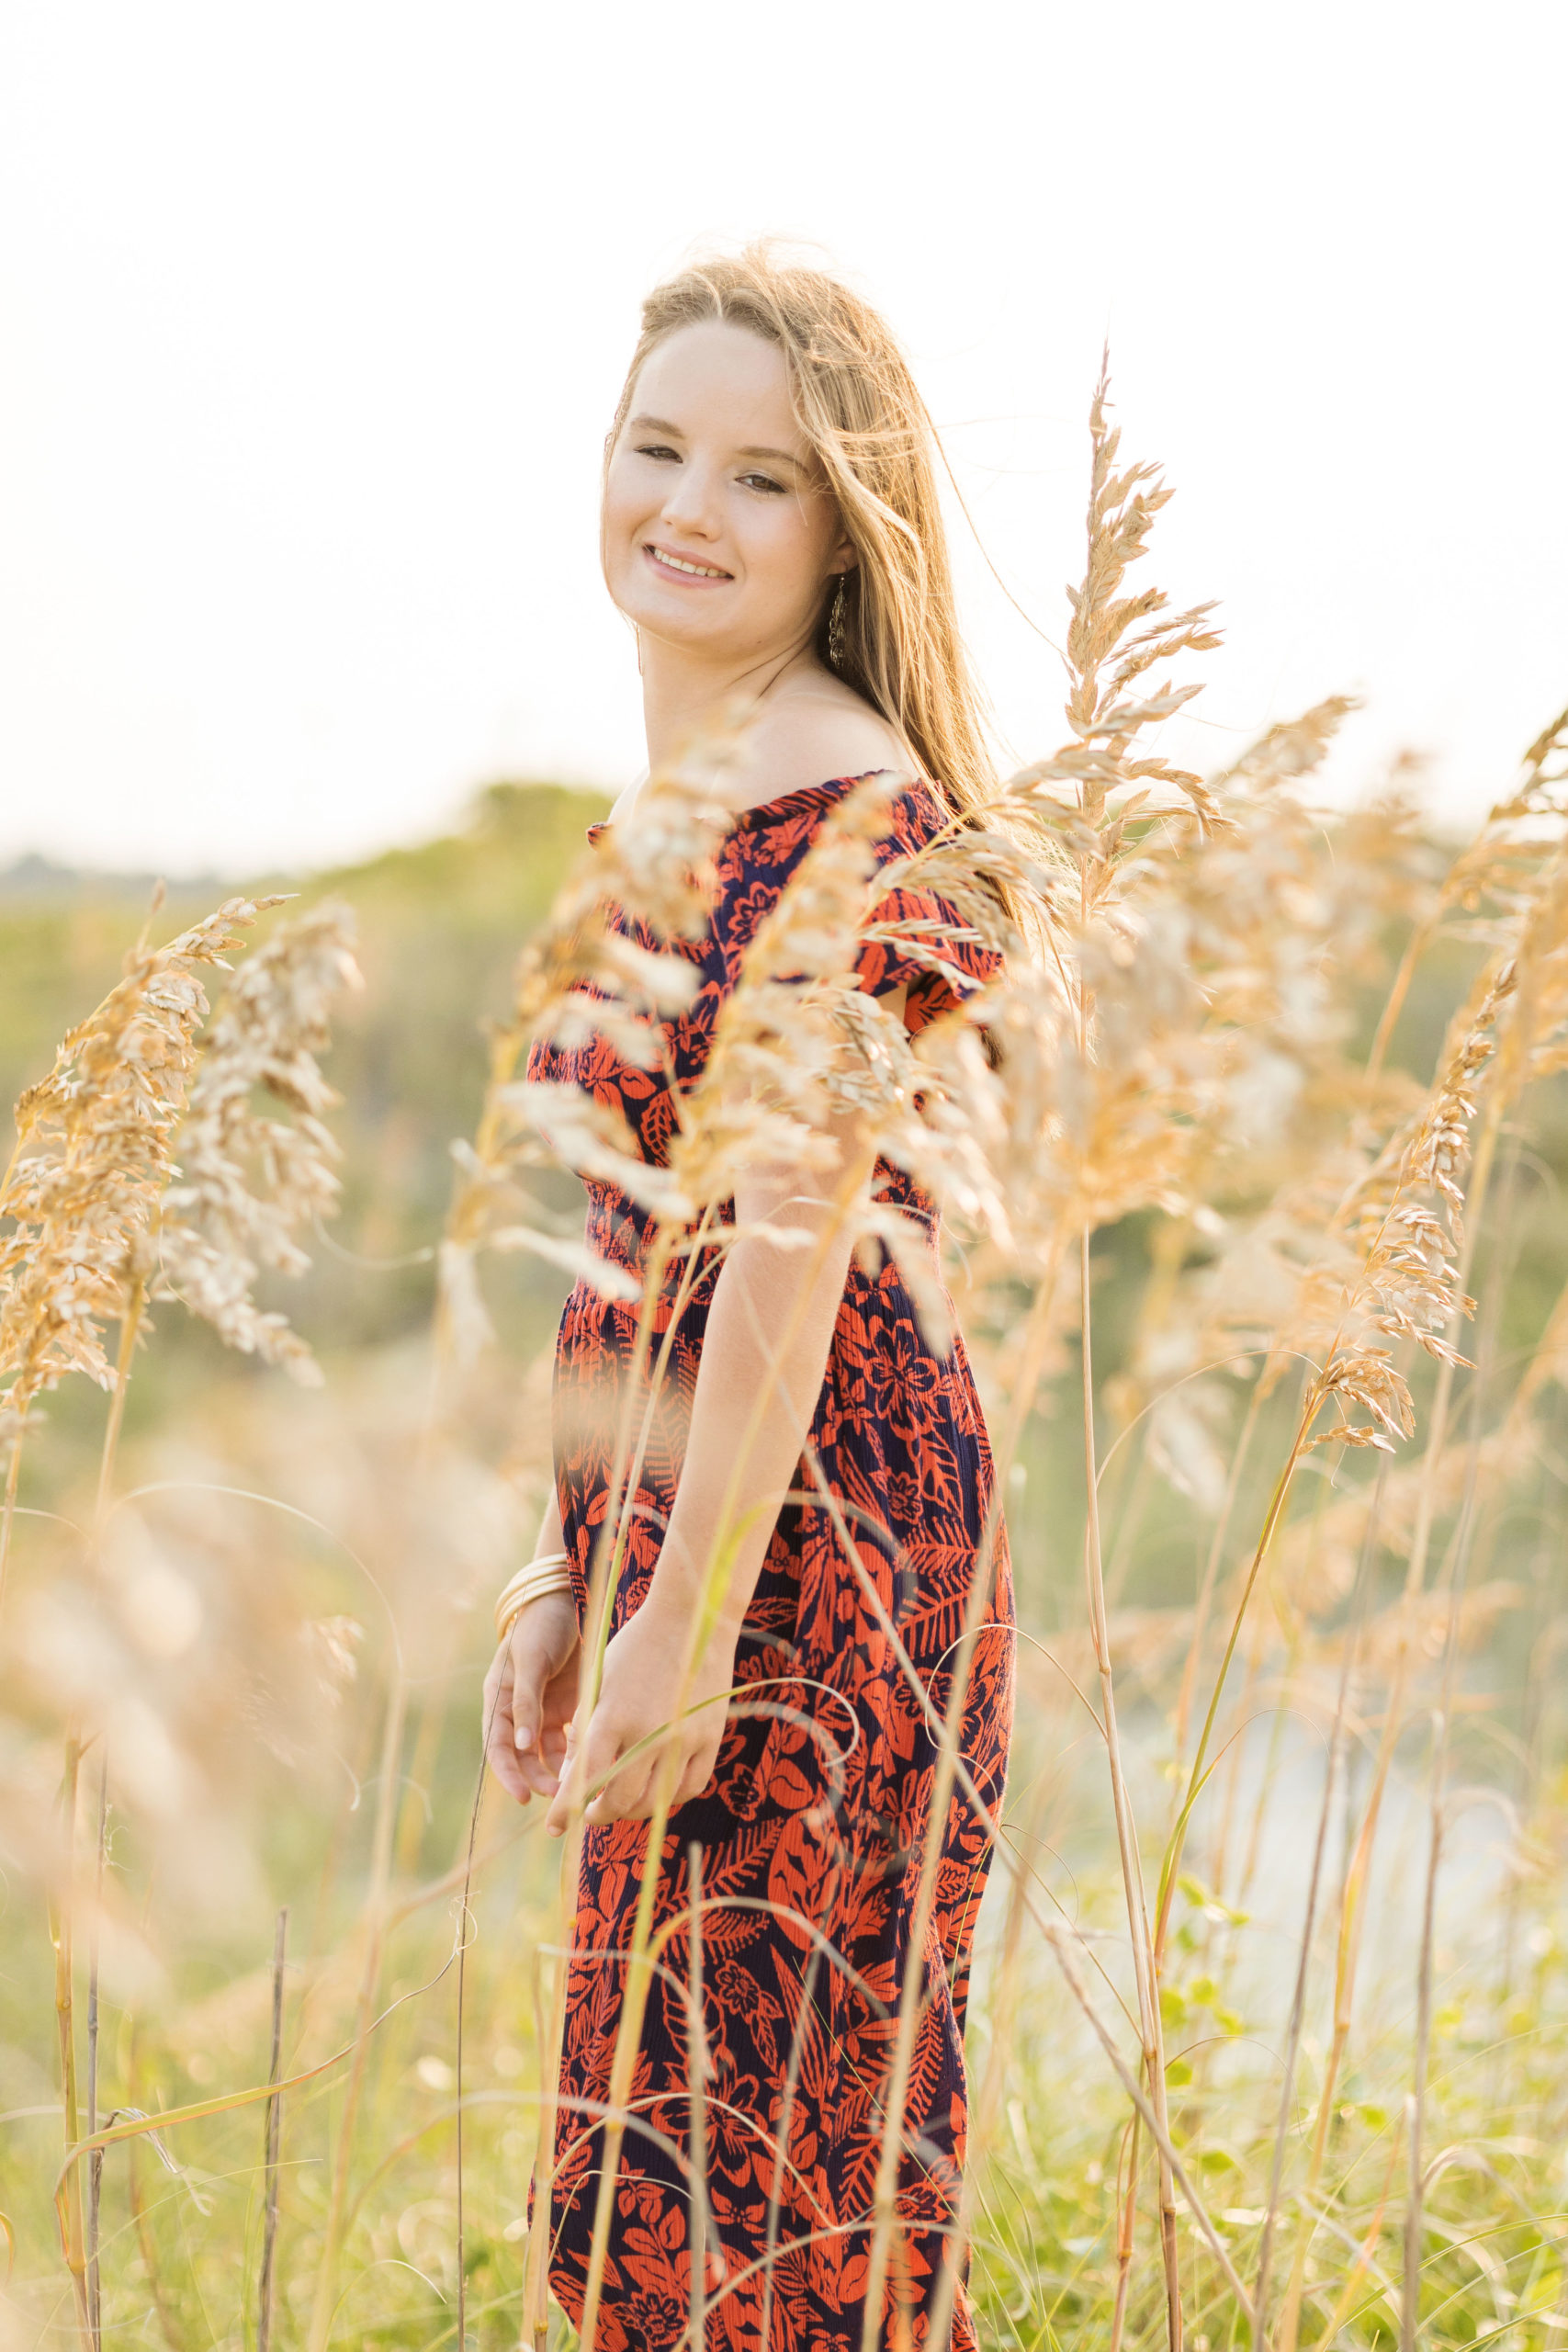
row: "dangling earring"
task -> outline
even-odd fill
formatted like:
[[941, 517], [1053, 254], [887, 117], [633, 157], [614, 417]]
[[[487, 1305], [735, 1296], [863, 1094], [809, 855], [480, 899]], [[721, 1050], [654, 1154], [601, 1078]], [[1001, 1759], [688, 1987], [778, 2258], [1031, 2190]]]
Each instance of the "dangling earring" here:
[[846, 653], [844, 625], [844, 615], [846, 601], [846, 576], [840, 573], [829, 618], [828, 651], [829, 662], [834, 669], [841, 672], [845, 666]]

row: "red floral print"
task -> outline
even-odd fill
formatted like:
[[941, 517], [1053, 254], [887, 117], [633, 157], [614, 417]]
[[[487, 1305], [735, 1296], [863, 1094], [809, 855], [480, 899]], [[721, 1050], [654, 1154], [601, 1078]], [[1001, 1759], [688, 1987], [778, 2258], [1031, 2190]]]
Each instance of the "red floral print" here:
[[[909, 1950], [909, 1926], [934, 1778], [934, 1740], [864, 1589], [873, 1589], [939, 1711], [993, 1495], [991, 1452], [962, 1340], [935, 1355], [896, 1267], [851, 1268], [796, 1494], [780, 1515], [741, 1638], [737, 1679], [764, 1687], [755, 1708], [735, 1700], [710, 1785], [671, 1816], [659, 1855], [655, 1932], [688, 1911], [693, 1843], [701, 1861], [701, 2035], [694, 2033], [689, 1928], [660, 1940], [619, 2168], [598, 2334], [599, 2352], [669, 2352], [692, 2326], [694, 2216], [690, 2188], [695, 2098], [703, 2100], [705, 2342], [711, 2352], [859, 2352], [884, 2098], [907, 1972], [920, 1970], [923, 1997], [908, 2095], [886, 2314], [898, 2302], [900, 2340], [929, 2348], [944, 2268], [965, 2268], [952, 2232], [967, 2124], [963, 2030], [972, 1936], [989, 1858], [988, 1839], [967, 1798], [953, 1798], [943, 1828], [937, 1905], [926, 1950]], [[662, 1066], [637, 1069], [604, 1043], [536, 1049], [530, 1077], [584, 1088], [623, 1113], [649, 1163], [665, 1160], [678, 1092], [695, 1081], [742, 954], [849, 779], [837, 779], [744, 812], [723, 842], [707, 936], [684, 947], [703, 974], [694, 1002], [665, 1025]], [[574, 2323], [581, 2313], [599, 2180], [602, 2131], [634, 1912], [649, 1861], [648, 1824], [625, 1821], [585, 1836], [569, 1983], [552, 2226], [552, 2288]], [[566, 1304], [558, 1345], [553, 1413], [558, 1495], [580, 1612], [601, 1526], [626, 1383], [633, 1374], [637, 1311], [581, 1283]], [[633, 1506], [613, 1621], [622, 1623], [646, 1593], [678, 1483], [712, 1284], [708, 1277], [682, 1307]], [[962, 1754], [986, 1804], [999, 1805], [1012, 1704], [1012, 1588], [1002, 1535], [963, 1718]], [[863, 953], [860, 983], [874, 994], [905, 985], [908, 1025], [917, 1032], [953, 1002], [946, 978], [877, 942]], [[613, 1186], [589, 1183], [589, 1242], [598, 1254], [641, 1272], [651, 1227], [644, 1212]], [[919, 850], [943, 822], [932, 794], [919, 785], [896, 801], [883, 861]], [[882, 1163], [882, 1194], [935, 1233], [935, 1208], [902, 1171]], [[941, 899], [900, 891], [882, 902], [888, 919], [957, 919]], [[970, 983], [989, 978], [994, 959], [960, 941], [942, 952]], [[956, 2288], [951, 2343], [967, 2352], [976, 2341], [962, 2283]], [[658, 1328], [668, 1333], [681, 1268], [667, 1273]]]

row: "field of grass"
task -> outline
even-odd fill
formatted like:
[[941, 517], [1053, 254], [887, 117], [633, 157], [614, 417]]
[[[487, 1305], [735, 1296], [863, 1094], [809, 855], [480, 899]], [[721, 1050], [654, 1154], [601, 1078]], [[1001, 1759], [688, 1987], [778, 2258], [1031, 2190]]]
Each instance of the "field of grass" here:
[[[971, 2012], [973, 2298], [986, 2346], [1560, 2346], [1568, 2342], [1568, 1730], [1563, 1706], [1568, 1363], [1568, 733], [1548, 732], [1471, 845], [1435, 843], [1401, 792], [1336, 816], [1318, 792], [1340, 710], [1326, 705], [1204, 785], [1149, 748], [1171, 703], [1128, 645], [1146, 629], [1166, 670], [1201, 655], [1206, 623], [1117, 602], [1151, 519], [1100, 434], [1090, 569], [1074, 622], [1069, 740], [998, 802], [993, 849], [1044, 893], [1044, 924], [988, 1009], [992, 1056], [965, 1024], [891, 1063], [877, 1116], [947, 1206], [953, 1283], [998, 1437], [1020, 1593], [1020, 1721]], [[629, 1019], [647, 1015], [572, 892], [592, 797], [527, 784], [495, 788], [455, 837], [322, 877], [243, 929], [229, 995], [202, 948], [142, 957], [25, 1129], [8, 1194], [0, 1358], [12, 1476], [0, 1644], [0, 2196], [9, 2248], [0, 2345], [508, 2346], [519, 2343], [540, 2084], [548, 2078], [564, 1857], [479, 1773], [478, 1702], [494, 1594], [533, 1537], [548, 1478], [548, 1366], [578, 1192], [510, 1090], [518, 1054], [586, 980]], [[137, 896], [89, 878], [0, 899], [0, 1075], [18, 1096], [116, 979], [147, 918]], [[837, 1082], [857, 1052], [841, 965], [824, 951], [788, 985], [800, 1049]], [[876, 916], [847, 836], [819, 876], [846, 937]], [[662, 779], [665, 831], [702, 851], [701, 794]], [[660, 879], [626, 842], [626, 888], [657, 924]], [[160, 941], [210, 912], [176, 893], [147, 923]], [[962, 898], [962, 842], [932, 883]], [[191, 975], [220, 1001], [204, 1035]], [[810, 1120], [782, 1065], [778, 1102]]]

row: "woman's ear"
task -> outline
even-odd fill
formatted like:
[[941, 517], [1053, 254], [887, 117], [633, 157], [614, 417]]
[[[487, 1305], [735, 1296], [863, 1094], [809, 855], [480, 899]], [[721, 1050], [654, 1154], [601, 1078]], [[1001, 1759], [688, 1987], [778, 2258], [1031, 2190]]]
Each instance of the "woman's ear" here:
[[829, 578], [843, 577], [858, 569], [859, 558], [855, 544], [845, 525], [842, 510], [839, 509], [836, 515], [839, 528], [830, 551], [827, 569]]

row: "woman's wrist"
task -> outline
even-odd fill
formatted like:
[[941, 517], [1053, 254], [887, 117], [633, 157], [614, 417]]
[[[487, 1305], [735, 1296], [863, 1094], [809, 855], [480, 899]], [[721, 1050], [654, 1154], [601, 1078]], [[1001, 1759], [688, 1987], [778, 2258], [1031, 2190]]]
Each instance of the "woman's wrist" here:
[[684, 1630], [705, 1608], [713, 1615], [705, 1650], [734, 1649], [743, 1624], [746, 1602], [734, 1591], [722, 1594], [716, 1612], [713, 1612], [713, 1595], [704, 1576], [687, 1565], [682, 1555], [672, 1551], [668, 1542], [656, 1566], [643, 1607], [652, 1607], [654, 1614]]
[[494, 1619], [498, 1642], [504, 1641], [521, 1612], [535, 1600], [556, 1594], [571, 1592], [569, 1555], [563, 1550], [536, 1556], [511, 1578], [494, 1602]]

